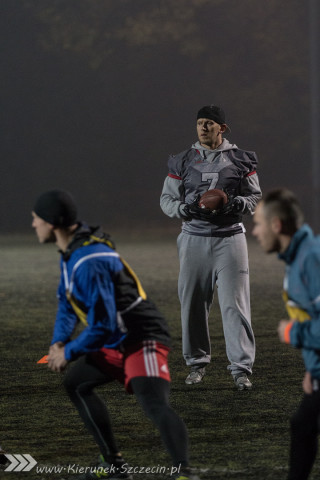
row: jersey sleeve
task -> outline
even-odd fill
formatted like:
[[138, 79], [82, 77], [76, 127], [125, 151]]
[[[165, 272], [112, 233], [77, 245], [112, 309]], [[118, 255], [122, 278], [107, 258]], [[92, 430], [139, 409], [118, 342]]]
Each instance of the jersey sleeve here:
[[186, 217], [183, 212], [183, 208], [185, 205], [185, 191], [183, 181], [183, 161], [187, 151], [175, 156], [176, 155], [171, 155], [168, 160], [168, 175], [165, 179], [160, 199], [160, 206], [163, 212], [170, 217], [175, 217], [183, 219]]
[[184, 188], [182, 180], [178, 178], [168, 175], [165, 180], [160, 198], [160, 206], [163, 212], [170, 217], [184, 218], [182, 210], [185, 204], [184, 192]]
[[240, 193], [240, 197], [244, 199], [245, 207], [243, 213], [248, 214], [254, 214], [255, 208], [257, 204], [262, 197], [262, 194], [257, 173], [256, 171], [253, 171], [244, 176], [241, 182]]

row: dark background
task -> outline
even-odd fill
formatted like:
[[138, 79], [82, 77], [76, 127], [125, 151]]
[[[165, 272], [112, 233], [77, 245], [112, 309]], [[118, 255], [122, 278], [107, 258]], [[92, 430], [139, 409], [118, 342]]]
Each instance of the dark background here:
[[1, 112], [0, 173], [1, 183], [0, 228], [2, 232], [28, 232], [31, 220], [30, 214], [36, 195], [55, 187], [71, 190], [79, 204], [81, 216], [90, 222], [115, 227], [150, 229], [157, 226], [166, 230], [174, 223], [160, 211], [159, 198], [167, 169], [167, 155], [186, 149], [196, 140], [195, 127], [197, 109], [212, 102], [224, 107], [232, 132], [228, 139], [242, 148], [256, 151], [259, 158], [259, 176], [263, 191], [276, 186], [288, 186], [296, 192], [306, 212], [307, 220], [312, 222], [311, 210], [314, 201], [310, 144], [310, 63], [308, 1], [298, 0], [129, 0], [0, 0], [0, 84]]

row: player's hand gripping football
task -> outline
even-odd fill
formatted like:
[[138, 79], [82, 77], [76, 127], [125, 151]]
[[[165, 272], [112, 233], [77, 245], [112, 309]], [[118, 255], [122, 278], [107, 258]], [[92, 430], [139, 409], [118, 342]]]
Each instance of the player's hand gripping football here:
[[183, 209], [185, 217], [189, 220], [193, 219], [197, 219], [206, 221], [210, 221], [216, 214], [216, 213], [211, 211], [210, 209], [201, 207], [199, 205], [200, 195], [198, 195], [194, 201], [190, 204], [186, 204], [184, 208]]
[[230, 195], [229, 197], [228, 195], [228, 201], [226, 205], [218, 212], [221, 214], [226, 215], [242, 213], [243, 212], [245, 207], [245, 203], [243, 199], [240, 197], [234, 197]]
[[62, 342], [58, 342], [50, 346], [49, 350], [48, 361], [48, 366], [52, 371], [59, 372], [63, 371], [66, 367], [68, 363], [68, 362], [65, 358], [65, 347], [63, 343]]
[[214, 189], [206, 191], [202, 196], [198, 195], [192, 204], [186, 204], [183, 210], [186, 218], [190, 220], [193, 218], [211, 222], [210, 221], [217, 215], [228, 215], [240, 213], [244, 211], [245, 205], [244, 198], [227, 195], [223, 190], [218, 189]]

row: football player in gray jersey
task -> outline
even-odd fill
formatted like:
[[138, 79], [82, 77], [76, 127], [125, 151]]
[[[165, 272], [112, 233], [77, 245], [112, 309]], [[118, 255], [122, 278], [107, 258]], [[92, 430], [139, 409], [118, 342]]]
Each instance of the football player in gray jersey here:
[[[239, 390], [249, 389], [253, 386], [248, 377], [252, 372], [255, 355], [255, 341], [251, 323], [249, 271], [247, 245], [242, 218], [244, 214], [253, 214], [255, 207], [262, 195], [256, 170], [257, 157], [254, 152], [242, 150], [222, 136], [230, 130], [226, 123], [224, 111], [220, 107], [209, 105], [200, 109], [197, 115], [197, 127], [198, 141], [187, 150], [170, 157], [168, 162], [169, 172], [163, 187], [160, 202], [163, 212], [170, 217], [177, 217], [183, 219], [182, 230], [177, 240], [180, 265], [178, 288], [181, 310], [183, 355], [190, 372], [186, 379], [186, 384], [195, 384], [201, 382], [205, 372], [205, 367], [211, 362], [211, 346], [208, 323], [208, 319], [216, 286], [222, 318], [227, 357], [230, 363], [228, 367]], [[228, 195], [228, 202], [223, 208], [215, 212], [199, 207], [198, 200], [208, 189], [221, 189]]]

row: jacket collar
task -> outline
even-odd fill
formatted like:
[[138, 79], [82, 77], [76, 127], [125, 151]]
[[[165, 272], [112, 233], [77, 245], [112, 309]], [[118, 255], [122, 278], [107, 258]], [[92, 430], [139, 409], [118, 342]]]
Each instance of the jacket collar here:
[[295, 232], [288, 247], [284, 252], [279, 254], [278, 257], [283, 260], [288, 264], [292, 263], [296, 255], [298, 249], [300, 245], [305, 239], [313, 237], [313, 232], [309, 225], [304, 224], [300, 229]]
[[92, 236], [93, 235], [100, 238], [111, 238], [107, 235], [102, 233], [100, 227], [94, 227], [90, 226], [83, 222], [79, 222], [78, 227], [75, 231], [74, 235], [65, 252], [59, 251], [62, 255], [63, 260], [65, 261], [69, 260], [70, 256], [74, 251], [82, 246], [86, 243], [91, 239], [90, 243], [93, 243]]

